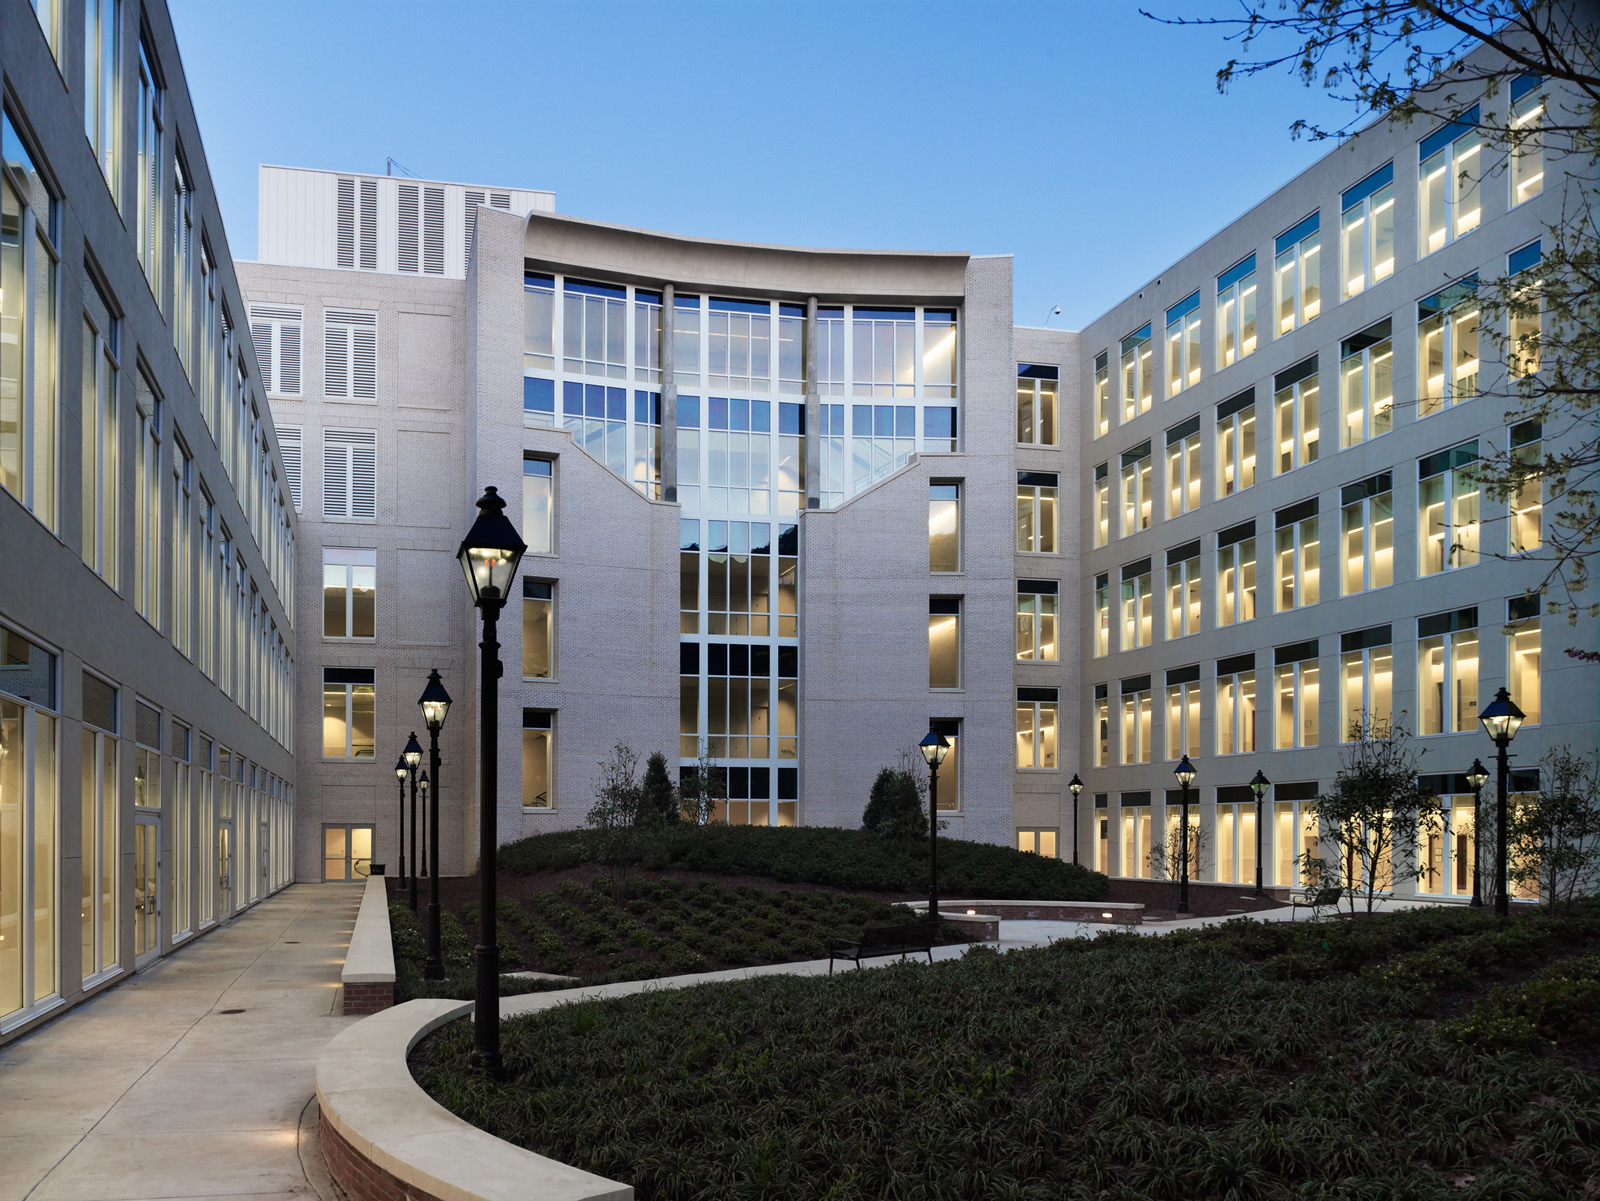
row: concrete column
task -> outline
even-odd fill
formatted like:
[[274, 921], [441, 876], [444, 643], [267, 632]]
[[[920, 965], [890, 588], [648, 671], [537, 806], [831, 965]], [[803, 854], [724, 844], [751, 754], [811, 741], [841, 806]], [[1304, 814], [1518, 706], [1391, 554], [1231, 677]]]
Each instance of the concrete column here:
[[677, 501], [677, 441], [676, 424], [677, 390], [675, 379], [674, 340], [674, 314], [675, 292], [674, 286], [667, 282], [662, 289], [661, 346], [661, 456], [662, 498], [667, 501]]
[[818, 376], [817, 328], [818, 301], [814, 296], [807, 299], [804, 340], [805, 410], [805, 509], [818, 509], [820, 505], [819, 495], [820, 475], [820, 406]]

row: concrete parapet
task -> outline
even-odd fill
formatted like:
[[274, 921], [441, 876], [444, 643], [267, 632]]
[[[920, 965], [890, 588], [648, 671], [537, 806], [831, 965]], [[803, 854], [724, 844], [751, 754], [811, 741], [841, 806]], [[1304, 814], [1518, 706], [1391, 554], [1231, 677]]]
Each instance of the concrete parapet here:
[[367, 1015], [394, 1006], [396, 974], [385, 877], [369, 876], [341, 976], [342, 994], [342, 1012], [347, 1015]]

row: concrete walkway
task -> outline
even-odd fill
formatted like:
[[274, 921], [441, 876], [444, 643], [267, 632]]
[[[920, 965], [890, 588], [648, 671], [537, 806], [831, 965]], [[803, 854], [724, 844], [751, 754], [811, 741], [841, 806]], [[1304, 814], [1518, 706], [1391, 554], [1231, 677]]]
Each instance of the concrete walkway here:
[[359, 885], [295, 885], [96, 999], [0, 1050], [0, 1201], [82, 1201], [105, 1199], [317, 1197], [300, 1156], [301, 1114], [313, 1098], [315, 1059], [332, 1036], [359, 1019], [333, 1015], [339, 979], [362, 891]]

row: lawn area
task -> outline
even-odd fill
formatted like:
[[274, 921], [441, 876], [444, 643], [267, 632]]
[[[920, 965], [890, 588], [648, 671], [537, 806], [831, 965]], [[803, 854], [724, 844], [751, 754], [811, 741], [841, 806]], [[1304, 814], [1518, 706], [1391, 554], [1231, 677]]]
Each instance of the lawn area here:
[[1569, 918], [1523, 915], [1504, 922], [1463, 908], [1295, 924], [1242, 922], [1155, 938], [1119, 933], [1004, 956], [984, 949], [938, 965], [906, 964], [824, 978], [767, 978], [568, 1005], [504, 1024], [509, 1080], [496, 1084], [466, 1069], [471, 1026], [455, 1022], [419, 1045], [412, 1067], [423, 1087], [457, 1115], [517, 1144], [635, 1186], [640, 1200], [676, 1198], [1319, 1198], [1576, 1198], [1600, 1188], [1600, 912], [1592, 906]]
[[[820, 889], [803, 891], [729, 884], [715, 880], [637, 879], [630, 881], [628, 898], [619, 904], [606, 877], [585, 880], [568, 876], [549, 888], [502, 891], [498, 910], [502, 973], [526, 969], [599, 983], [702, 972], [749, 965], [826, 958], [830, 938], [854, 936], [864, 925], [913, 921], [910, 911], [879, 898]], [[428, 981], [421, 979], [425, 950], [423, 926], [405, 903], [393, 902], [390, 908], [396, 955], [398, 1001], [427, 996], [467, 998], [473, 996], [472, 946], [476, 938], [477, 902], [463, 897], [475, 894], [475, 879], [450, 889], [459, 904], [443, 908], [441, 938], [448, 980]], [[502, 979], [502, 996], [571, 984]], [[957, 929], [945, 924], [941, 942], [966, 941]]]

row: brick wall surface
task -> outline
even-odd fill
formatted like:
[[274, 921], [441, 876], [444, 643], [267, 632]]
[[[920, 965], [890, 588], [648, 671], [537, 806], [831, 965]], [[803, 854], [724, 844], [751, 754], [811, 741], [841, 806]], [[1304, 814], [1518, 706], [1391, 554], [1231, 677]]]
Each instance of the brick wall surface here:
[[353, 1201], [441, 1201], [436, 1195], [402, 1182], [391, 1173], [375, 1164], [343, 1138], [334, 1125], [324, 1117], [320, 1125], [321, 1147], [331, 1176], [340, 1189]]

